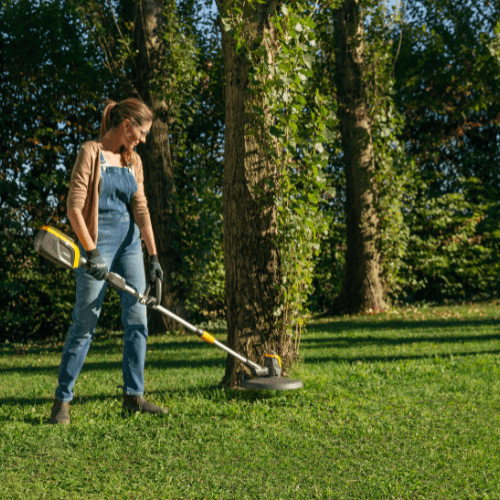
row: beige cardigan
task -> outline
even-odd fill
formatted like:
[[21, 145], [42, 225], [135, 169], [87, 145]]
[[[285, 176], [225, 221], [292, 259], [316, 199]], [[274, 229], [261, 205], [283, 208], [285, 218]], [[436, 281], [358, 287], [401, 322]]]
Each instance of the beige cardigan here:
[[[99, 200], [98, 189], [100, 178], [100, 153], [102, 149], [102, 145], [95, 141], [88, 141], [82, 145], [72, 171], [67, 204], [67, 210], [81, 211], [90, 235], [95, 244], [97, 244], [98, 230], [98, 208]], [[134, 174], [139, 188], [131, 199], [131, 208], [134, 219], [140, 229], [151, 225], [150, 216], [144, 191], [144, 179], [142, 162], [138, 154], [133, 152]]]

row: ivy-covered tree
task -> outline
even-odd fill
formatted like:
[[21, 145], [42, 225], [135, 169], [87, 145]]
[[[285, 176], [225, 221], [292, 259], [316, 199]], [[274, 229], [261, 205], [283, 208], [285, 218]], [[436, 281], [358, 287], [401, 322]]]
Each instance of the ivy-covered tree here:
[[[239, 16], [242, 37], [251, 46], [266, 38], [274, 38], [274, 30], [269, 21], [278, 3], [273, 0], [260, 3], [242, 3], [232, 12], [233, 2], [219, 2], [219, 14], [231, 24], [229, 30], [222, 29], [222, 46], [224, 55], [225, 89], [224, 204], [224, 261], [225, 265], [228, 338], [229, 346], [244, 355], [262, 362], [265, 352], [273, 349], [278, 352], [279, 338], [276, 326], [277, 319], [274, 313], [280, 299], [276, 285], [280, 278], [279, 253], [277, 247], [277, 208], [274, 201], [273, 191], [275, 187], [277, 172], [266, 151], [249, 129], [256, 128], [261, 140], [269, 136], [270, 117], [252, 114], [252, 106], [264, 107], [264, 93], [254, 88], [260, 84], [255, 81], [253, 93], [250, 71], [252, 65], [241, 42], [233, 35], [237, 21], [231, 19], [232, 15]], [[225, 383], [229, 385], [237, 384], [241, 369], [235, 362], [233, 357], [227, 357]], [[263, 57], [273, 58], [276, 48], [269, 44]]]
[[[311, 10], [307, 3], [299, 1], [282, 4], [277, 11], [278, 3], [253, 1], [237, 4], [233, 2], [219, 3], [226, 74], [226, 124], [224, 198], [224, 229], [228, 342], [232, 348], [261, 363], [265, 352], [276, 351], [290, 367], [297, 354], [301, 329], [307, 316], [306, 300], [312, 283], [312, 255], [319, 250], [319, 235], [328, 225], [328, 218], [322, 217], [318, 207], [323, 194], [329, 191], [323, 171], [327, 156], [323, 146], [332, 117], [330, 102], [320, 95], [308, 92], [316, 44]], [[241, 368], [228, 358], [224, 383], [235, 385]]]

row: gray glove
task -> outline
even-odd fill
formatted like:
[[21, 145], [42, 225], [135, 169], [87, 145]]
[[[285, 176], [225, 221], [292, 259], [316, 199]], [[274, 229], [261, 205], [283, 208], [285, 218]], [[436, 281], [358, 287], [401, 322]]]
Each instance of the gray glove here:
[[108, 273], [108, 269], [99, 252], [97, 248], [87, 253], [88, 259], [87, 261], [89, 266], [88, 270], [88, 274], [97, 280], [104, 280]]
[[150, 283], [154, 283], [157, 277], [158, 278], [163, 282], [164, 278], [164, 276], [163, 271], [159, 263], [159, 260], [157, 255], [151, 255], [153, 256], [149, 256], [149, 263], [150, 279]]

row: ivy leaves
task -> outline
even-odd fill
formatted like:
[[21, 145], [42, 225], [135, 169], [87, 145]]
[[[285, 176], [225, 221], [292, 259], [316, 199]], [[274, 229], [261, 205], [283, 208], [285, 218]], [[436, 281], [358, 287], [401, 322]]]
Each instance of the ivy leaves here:
[[[277, 174], [272, 191], [274, 204], [278, 212], [278, 245], [281, 257], [282, 281], [276, 284], [283, 299], [274, 314], [279, 317], [283, 335], [299, 332], [308, 315], [306, 300], [311, 289], [314, 268], [313, 257], [319, 250], [320, 235], [328, 230], [330, 216], [328, 212], [319, 210], [319, 206], [325, 202], [325, 196], [331, 196], [335, 193], [329, 186], [324, 172], [328, 159], [324, 144], [333, 138], [335, 124], [334, 103], [318, 91], [311, 93], [311, 82], [316, 46], [315, 24], [306, 2], [294, 2], [289, 4], [283, 4], [269, 17], [269, 30], [264, 30], [264, 35], [250, 44], [245, 36], [245, 27], [241, 10], [234, 6], [222, 20], [223, 28], [232, 34], [236, 43], [236, 52], [247, 60], [250, 66], [249, 91], [259, 96], [248, 112], [253, 121], [261, 125], [250, 130], [275, 166]], [[255, 0], [247, 3], [258, 14], [261, 6], [268, 3], [261, 0]], [[262, 127], [269, 132], [262, 137], [258, 132]]]

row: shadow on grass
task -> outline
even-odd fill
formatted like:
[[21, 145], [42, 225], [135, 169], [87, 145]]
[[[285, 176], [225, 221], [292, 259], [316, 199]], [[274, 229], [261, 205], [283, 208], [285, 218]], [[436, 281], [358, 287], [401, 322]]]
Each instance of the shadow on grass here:
[[[168, 340], [162, 343], [158, 343], [158, 339], [171, 339], [170, 335], [165, 335], [164, 337], [158, 336], [151, 337], [154, 339], [152, 343], [148, 344], [147, 351], [154, 351], [177, 350], [198, 350], [210, 348], [207, 344], [193, 335], [187, 335], [183, 341], [172, 341]], [[62, 353], [64, 342], [56, 346], [52, 345], [45, 346], [37, 345], [36, 346], [24, 345], [20, 347], [0, 346], [0, 356], [29, 354], [30, 355]], [[109, 338], [93, 341], [91, 348], [91, 352], [100, 353], [121, 352], [123, 349], [123, 332], [114, 334]]]
[[339, 333], [355, 331], [364, 331], [369, 330], [375, 332], [391, 329], [404, 330], [410, 330], [414, 331], [418, 330], [435, 329], [444, 330], [460, 328], [472, 328], [492, 326], [500, 326], [500, 321], [489, 318], [487, 319], [468, 319], [458, 320], [454, 319], [430, 320], [418, 320], [408, 321], [396, 319], [392, 320], [380, 321], [376, 320], [372, 321], [356, 321], [350, 320], [334, 321], [322, 324], [308, 325], [307, 330], [310, 333], [318, 332], [327, 333]]
[[[224, 403], [239, 401], [254, 403], [254, 402], [274, 399], [276, 391], [253, 391], [225, 388], [220, 385], [210, 385], [188, 388], [146, 391], [144, 397], [151, 400], [151, 395], [158, 395], [166, 399], [178, 397], [201, 397], [206, 400]], [[89, 396], [75, 396], [69, 407], [83, 407], [89, 403], [96, 402], [116, 402], [115, 407], [117, 416], [122, 416], [122, 395], [120, 390], [113, 394], [104, 394]], [[52, 405], [54, 398], [0, 398], [0, 406], [8, 406], [13, 407], [13, 413], [18, 406], [29, 408], [42, 405]], [[48, 409], [45, 416], [26, 414], [22, 416], [22, 422], [33, 425], [49, 425], [50, 409]], [[11, 412], [0, 416], [0, 423], [11, 422]], [[175, 418], [184, 416], [179, 414], [169, 415]], [[163, 406], [168, 403], [156, 401], [154, 402]], [[162, 416], [157, 418], [161, 420]]]
[[350, 357], [346, 356], [327, 356], [323, 357], [319, 356], [307, 356], [304, 361], [304, 364], [311, 364], [328, 363], [332, 362], [354, 364], [360, 362], [392, 362], [410, 360], [439, 359], [444, 359], [464, 357], [468, 357], [487, 354], [500, 354], [500, 349], [496, 350], [489, 350], [464, 352], [442, 353], [433, 353], [418, 355], [394, 355], [388, 354], [384, 356], [375, 356], [371, 355]]
[[[404, 360], [414, 360], [430, 358], [441, 358], [474, 356], [481, 354], [499, 354], [500, 350], [496, 349], [480, 350], [476, 344], [496, 341], [500, 341], [500, 330], [498, 334], [487, 333], [478, 335], [477, 330], [483, 327], [500, 327], [499, 321], [491, 319], [466, 319], [462, 320], [432, 320], [410, 321], [396, 320], [369, 322], [339, 321], [318, 325], [308, 326], [308, 333], [319, 332], [330, 335], [319, 337], [304, 337], [300, 342], [306, 352], [305, 363], [312, 364], [330, 362], [348, 363], [367, 362], [390, 362]], [[459, 344], [464, 346], [463, 352], [448, 352], [413, 354], [401, 354], [367, 355], [349, 356], [344, 350], [357, 349], [367, 346], [395, 347], [422, 343], [437, 344]], [[315, 349], [325, 350], [344, 349], [343, 355], [307, 356], [307, 349]], [[466, 350], [469, 342], [475, 344], [473, 349]], [[457, 329], [465, 330], [463, 335], [457, 333]], [[422, 330], [429, 330], [429, 335], [425, 335]], [[443, 334], [436, 336], [436, 330]], [[409, 335], [414, 331], [419, 335]], [[352, 333], [360, 331], [361, 335], [357, 334]], [[371, 334], [364, 334], [370, 330]]]
[[341, 348], [356, 347], [368, 345], [393, 346], [421, 343], [447, 343], [486, 342], [500, 340], [500, 333], [497, 335], [490, 334], [482, 335], [456, 335], [443, 337], [431, 336], [406, 337], [401, 338], [374, 336], [342, 337], [333, 338], [331, 337], [308, 339], [301, 340], [301, 344], [311, 348], [315, 346], [323, 348]]
[[[148, 361], [146, 358], [146, 369], [159, 369], [163, 370], [174, 369], [184, 369], [189, 368], [193, 369], [202, 368], [224, 368], [225, 364], [225, 358], [220, 359], [184, 360], [183, 359], [175, 360], [154, 360]], [[1, 370], [3, 374], [15, 372], [21, 373], [24, 375], [47, 373], [57, 373], [59, 369], [59, 365], [55, 366], [50, 366], [7, 367], [2, 367]], [[87, 359], [83, 366], [82, 372], [95, 371], [122, 370], [122, 359], [117, 361], [93, 362]]]

